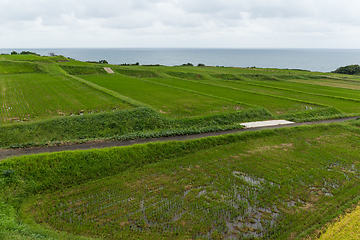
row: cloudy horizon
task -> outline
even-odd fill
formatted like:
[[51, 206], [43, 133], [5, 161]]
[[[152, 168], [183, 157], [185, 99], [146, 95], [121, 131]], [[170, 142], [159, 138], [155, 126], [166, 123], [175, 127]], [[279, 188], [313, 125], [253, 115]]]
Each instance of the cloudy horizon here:
[[143, 0], [120, 1], [110, 0], [97, 1], [89, 0], [51, 0], [0, 0], [0, 48], [142, 48], [315, 48], [358, 49], [360, 34], [360, 3], [353, 0], [336, 1], [330, 0], [305, 0], [301, 1], [285, 0]]

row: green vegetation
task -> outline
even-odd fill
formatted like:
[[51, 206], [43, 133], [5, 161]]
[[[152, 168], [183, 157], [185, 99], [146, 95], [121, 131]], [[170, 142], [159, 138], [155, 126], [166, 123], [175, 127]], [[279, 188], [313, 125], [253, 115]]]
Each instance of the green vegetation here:
[[[347, 123], [266, 130], [179, 142], [167, 142], [108, 149], [44, 154], [7, 159], [0, 162], [0, 239], [257, 239], [299, 239], [319, 236], [329, 223], [359, 203], [360, 197], [359, 151], [360, 119]], [[56, 55], [42, 56], [30, 52], [14, 53], [0, 56], [0, 148], [24, 148], [103, 140], [107, 141], [181, 135], [241, 128], [240, 122], [275, 119], [286, 119], [298, 122], [360, 115], [360, 77], [353, 75], [282, 69], [237, 68], [194, 66], [190, 63], [175, 67], [147, 66], [136, 64], [109, 65], [105, 59], [98, 62], [82, 62]], [[114, 70], [115, 74], [108, 74], [104, 69], [104, 65]], [[351, 234], [346, 230], [339, 238]], [[352, 216], [349, 223], [357, 224]]]
[[[358, 151], [360, 130], [345, 124], [333, 124], [244, 133], [182, 142], [167, 142], [108, 149], [44, 154], [10, 159], [0, 163], [2, 205], [4, 210], [18, 209], [28, 233], [49, 235], [49, 227], [70, 233], [68, 239], [77, 234], [108, 239], [128, 238], [132, 239], [149, 238], [181, 239], [186, 238], [220, 239], [224, 237], [275, 239], [304, 238], [323, 228], [327, 222], [337, 217], [359, 200], [359, 172]], [[53, 239], [66, 239], [51, 231]], [[13, 229], [22, 228], [13, 218]], [[5, 234], [9, 233], [7, 224]]]
[[79, 83], [64, 75], [53, 76], [43, 73], [37, 73], [35, 74], [14, 74], [0, 75], [0, 121], [4, 123], [19, 121], [26, 121], [65, 115], [78, 115], [91, 112], [110, 111], [120, 109], [127, 109], [132, 108], [128, 105], [115, 98], [101, 92], [92, 90], [91, 88], [83, 84]]
[[14, 61], [19, 61], [36, 62], [40, 62], [45, 63], [45, 62], [49, 63], [52, 62], [51, 57], [45, 57], [37, 55], [29, 54], [14, 54], [10, 55], [0, 55], [0, 62], [1, 60]]
[[20, 148], [55, 145], [60, 145], [69, 142], [84, 142], [97, 139], [116, 140], [125, 140], [130, 139], [160, 137], [220, 131], [241, 128], [238, 122], [246, 122], [256, 120], [265, 120], [272, 116], [268, 112], [261, 109], [214, 115], [203, 117], [179, 119], [166, 118], [150, 108], [138, 108], [133, 110], [111, 112], [79, 116], [74, 116], [66, 118], [63, 117], [54, 119], [25, 124], [8, 125], [1, 128], [0, 135], [0, 148]]
[[33, 63], [29, 62], [24, 62], [6, 61], [0, 61], [0, 74], [5, 74], [24, 73], [38, 73], [42, 72], [38, 64]]
[[[1, 148], [40, 146], [62, 144], [66, 142], [81, 142], [98, 139], [112, 140], [175, 135], [239, 128], [238, 122], [274, 119], [285, 119], [295, 121], [308, 121], [356, 115], [360, 113], [360, 80], [355, 76], [292, 70], [243, 68], [194, 67], [190, 64], [174, 67], [156, 65], [149, 67], [137, 64], [127, 64], [123, 66], [107, 64], [116, 74], [108, 74], [100, 63], [82, 62], [56, 55], [42, 56], [30, 53], [26, 54], [0, 55], [0, 96], [1, 140], [0, 144]], [[128, 114], [127, 109], [140, 108], [132, 113], [139, 113], [146, 109], [149, 114], [140, 114], [141, 119], [131, 118], [124, 120]], [[218, 121], [214, 118], [227, 120]], [[135, 123], [140, 127], [134, 128]]]
[[174, 77], [182, 78], [187, 79], [200, 79], [204, 77], [201, 74], [185, 72], [179, 72], [167, 71], [169, 72], [165, 72], [166, 74], [171, 76]]
[[341, 67], [340, 67], [334, 71], [332, 72], [335, 73], [346, 74], [355, 75], [359, 75], [360, 73], [360, 66], [358, 65], [347, 65], [349, 66]]
[[71, 75], [75, 75], [92, 74], [106, 74], [106, 72], [103, 68], [102, 66], [73, 66], [61, 65], [61, 68]]
[[158, 77], [158, 74], [152, 71], [145, 70], [147, 71], [142, 70], [130, 69], [127, 68], [113, 67], [113, 71], [114, 69], [116, 72], [126, 76], [141, 78], [147, 78], [154, 77]]
[[210, 83], [207, 80], [206, 82], [200, 81], [179, 79], [167, 78], [154, 78], [147, 80], [149, 81], [158, 83], [173, 87], [195, 91], [198, 93], [205, 94], [209, 96], [216, 97], [223, 99], [227, 99], [239, 103], [246, 104], [252, 106], [259, 106], [264, 108], [270, 111], [274, 115], [287, 113], [292, 112], [296, 112], [324, 107], [319, 104], [311, 102], [303, 101], [291, 98], [277, 96], [265, 93], [261, 93], [247, 90], [239, 88], [227, 87]]
[[161, 113], [168, 116], [179, 118], [201, 116], [218, 113], [234, 112], [241, 109], [249, 109], [250, 106], [240, 103], [230, 101], [226, 99], [220, 99], [174, 88], [160, 85], [140, 79], [125, 76], [118, 74], [106, 75], [91, 75], [83, 76], [82, 78], [90, 82], [110, 90], [114, 91], [151, 106]]

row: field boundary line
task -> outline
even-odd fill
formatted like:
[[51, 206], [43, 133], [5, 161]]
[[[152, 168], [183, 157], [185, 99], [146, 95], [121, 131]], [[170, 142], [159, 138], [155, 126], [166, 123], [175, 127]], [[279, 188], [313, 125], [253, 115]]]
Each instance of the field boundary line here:
[[137, 101], [112, 90], [105, 88], [93, 83], [78, 77], [68, 74], [65, 75], [80, 82], [96, 90], [100, 91], [118, 99], [130, 105], [130, 106], [139, 107], [146, 107], [152, 109], [154, 109], [152, 107], [144, 103], [140, 102]]
[[[270, 86], [266, 86], [254, 83], [250, 83], [246, 82], [246, 84], [256, 86], [267, 88], [275, 89], [280, 90], [292, 92], [294, 92], [306, 94], [318, 96], [333, 98], [358, 102], [360, 102], [360, 100], [358, 99], [349, 98], [338, 96], [334, 96], [323, 94], [313, 93], [309, 93], [302, 91], [290, 89], [278, 87]], [[223, 81], [232, 82], [236, 82], [236, 80], [225, 80]], [[354, 91], [358, 91], [360, 90], [356, 90]]]
[[331, 106], [319, 103], [318, 103], [307, 101], [296, 99], [285, 97], [268, 94], [255, 92], [253, 91], [241, 89], [231, 87], [227, 86], [218, 85], [209, 83], [205, 83], [194, 80], [184, 79], [176, 77], [171, 77], [173, 76], [167, 75], [171, 78], [175, 78], [184, 81], [192, 82], [201, 84], [206, 85], [219, 87], [231, 89], [237, 91], [247, 92], [259, 95], [272, 97], [282, 99], [298, 102], [310, 104], [316, 105], [324, 107], [331, 107]]
[[[309, 83], [301, 82], [301, 79], [295, 79], [293, 80], [285, 80], [288, 82], [292, 82], [304, 84], [315, 86], [323, 86], [328, 87], [332, 87], [334, 86], [322, 85], [314, 83]], [[338, 88], [343, 89], [356, 91], [360, 91], [360, 90], [351, 88], [341, 87], [335, 87]], [[349, 85], [350, 86], [354, 84], [340, 83], [341, 84], [345, 85]], [[356, 86], [360, 86], [360, 85], [353, 85]], [[306, 81], [306, 79], [303, 80]], [[358, 81], [359, 82], [360, 84], [360, 81]], [[337, 80], [336, 78], [335, 80]], [[328, 83], [330, 83], [329, 81]]]
[[240, 104], [251, 107], [257, 108], [261, 108], [265, 109], [263, 107], [251, 104], [245, 103], [238, 101], [233, 100], [221, 97], [196, 91], [183, 88], [179, 87], [177, 87], [161, 83], [155, 82], [148, 80], [141, 79], [137, 79], [137, 80], [150, 83], [152, 84], [159, 85], [171, 88], [177, 89], [182, 91], [194, 93], [196, 94], [218, 99], [227, 101], [232, 102], [239, 104]]

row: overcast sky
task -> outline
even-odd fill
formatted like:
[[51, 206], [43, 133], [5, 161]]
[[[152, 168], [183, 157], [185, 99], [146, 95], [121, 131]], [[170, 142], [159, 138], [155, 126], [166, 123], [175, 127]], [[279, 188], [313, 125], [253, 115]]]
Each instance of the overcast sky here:
[[0, 0], [0, 48], [71, 48], [86, 47], [115, 48], [132, 47], [170, 47], [235, 48], [360, 48], [360, 0], [354, 0], [175, 0], [20, 0]]

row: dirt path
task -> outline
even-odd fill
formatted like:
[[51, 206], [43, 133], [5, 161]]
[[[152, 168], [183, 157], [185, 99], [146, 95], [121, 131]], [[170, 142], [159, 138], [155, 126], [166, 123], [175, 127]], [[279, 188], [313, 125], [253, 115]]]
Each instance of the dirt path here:
[[115, 73], [111, 68], [105, 67], [104, 66], [104, 70], [108, 73], [111, 74]]
[[97, 149], [113, 147], [120, 146], [128, 146], [136, 144], [143, 144], [151, 142], [177, 141], [181, 141], [200, 138], [230, 134], [242, 132], [262, 130], [263, 129], [271, 129], [278, 128], [291, 127], [305, 125], [310, 125], [326, 123], [333, 123], [342, 122], [350, 120], [356, 119], [356, 116], [351, 118], [347, 118], [327, 120], [312, 122], [296, 123], [285, 125], [269, 126], [252, 128], [238, 129], [227, 131], [205, 133], [190, 135], [157, 138], [143, 139], [130, 140], [109, 142], [99, 142], [91, 143], [77, 144], [62, 146], [54, 146], [42, 148], [35, 148], [8, 150], [4, 150], [0, 151], [0, 160], [16, 156], [29, 155], [43, 153], [59, 152], [64, 151], [78, 150]]

